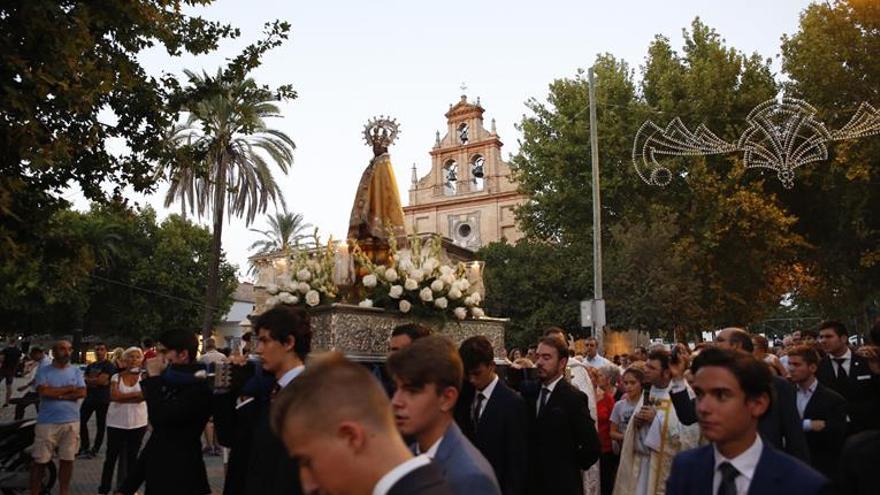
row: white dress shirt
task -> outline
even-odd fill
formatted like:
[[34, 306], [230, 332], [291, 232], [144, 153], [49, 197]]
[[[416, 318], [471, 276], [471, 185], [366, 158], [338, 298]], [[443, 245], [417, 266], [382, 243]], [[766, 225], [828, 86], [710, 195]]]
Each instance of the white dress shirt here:
[[811, 431], [811, 419], [804, 419], [804, 412], [816, 389], [818, 382], [814, 377], [811, 383], [806, 387], [799, 385], [796, 388], [797, 395], [796, 396], [798, 411], [803, 423], [803, 431]]
[[282, 388], [286, 387], [290, 382], [304, 370], [304, 365], [300, 365], [286, 372], [278, 381], [279, 386]]
[[844, 361], [840, 364], [846, 372], [849, 377], [850, 373], [852, 359], [851, 358], [852, 354], [851, 350], [847, 347], [847, 351], [842, 355], [838, 357], [831, 355], [829, 355], [830, 360], [831, 359], [834, 372], [836, 377], [839, 371], [837, 359], [843, 359]]
[[425, 455], [418, 455], [400, 464], [384, 475], [375, 485], [372, 492], [373, 495], [386, 495], [391, 488], [401, 479], [413, 471], [430, 463], [430, 459]]
[[[496, 374], [494, 379], [482, 390], [477, 392], [478, 395], [482, 394], [484, 398], [481, 403], [479, 411], [476, 411], [476, 418], [479, 419], [484, 411], [489, 400], [500, 378]], [[476, 404], [477, 396], [475, 396], [474, 400], [474, 404]]]
[[422, 453], [419, 445], [416, 441], [415, 445], [416, 455], [423, 455], [427, 456], [432, 461], [436, 456], [437, 452], [445, 434], [445, 431], [443, 436], [442, 436], [436, 441], [429, 448], [426, 452]]
[[713, 479], [713, 484], [712, 495], [717, 493], [722, 480], [722, 475], [719, 467], [723, 462], [727, 462], [734, 466], [740, 473], [735, 479], [736, 491], [737, 495], [747, 495], [751, 483], [763, 449], [763, 443], [760, 437], [760, 434], [756, 434], [756, 438], [753, 444], [749, 448], [733, 459], [726, 459], [714, 445], [715, 469]]

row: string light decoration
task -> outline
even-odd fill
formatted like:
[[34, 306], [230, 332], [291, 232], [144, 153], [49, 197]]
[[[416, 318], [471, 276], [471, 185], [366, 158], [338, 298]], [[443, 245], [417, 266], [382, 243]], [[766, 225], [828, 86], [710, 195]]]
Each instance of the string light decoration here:
[[744, 153], [744, 163], [747, 168], [760, 168], [774, 170], [785, 188], [793, 188], [796, 168], [811, 163], [828, 159], [828, 142], [848, 140], [880, 134], [880, 112], [868, 103], [862, 103], [848, 123], [837, 131], [830, 131], [817, 117], [817, 110], [806, 101], [784, 97], [781, 101], [769, 100], [755, 107], [745, 119], [748, 126], [736, 143], [725, 142], [702, 124], [692, 132], [676, 117], [664, 128], [646, 120], [636, 134], [632, 153], [634, 166], [639, 177], [649, 185], [667, 186], [673, 178], [673, 171], [659, 162], [670, 157], [702, 156], [738, 152]]

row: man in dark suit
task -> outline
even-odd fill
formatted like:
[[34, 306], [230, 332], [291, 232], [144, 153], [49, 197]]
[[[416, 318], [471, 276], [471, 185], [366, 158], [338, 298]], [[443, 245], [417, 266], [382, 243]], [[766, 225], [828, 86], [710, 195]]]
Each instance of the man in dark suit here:
[[[768, 412], [759, 420], [759, 431], [763, 439], [772, 446], [809, 463], [809, 452], [797, 408], [795, 389], [786, 379], [773, 375], [772, 382], [776, 398], [771, 402]], [[673, 379], [670, 397], [679, 419], [685, 425], [694, 424], [697, 420], [694, 400], [690, 398], [684, 387], [682, 377], [684, 363], [679, 363], [671, 368]], [[750, 354], [754, 354], [754, 345], [750, 334], [741, 329], [732, 327], [721, 330], [715, 338], [715, 347], [742, 351]]]
[[[195, 378], [194, 374], [202, 368], [194, 362], [199, 342], [195, 335], [185, 331], [169, 331], [159, 337], [159, 355], [146, 361], [147, 377], [140, 382], [152, 428], [149, 439], [140, 454], [137, 467], [121, 484], [117, 492], [129, 495], [135, 493], [142, 482], [146, 483], [145, 493], [149, 495], [171, 494], [200, 495], [211, 493], [204, 464], [200, 436], [211, 414], [211, 392], [205, 381]], [[180, 375], [183, 379], [168, 379], [169, 375]]]
[[811, 465], [830, 479], [837, 480], [837, 469], [842, 447], [846, 437], [846, 401], [842, 396], [818, 382], [815, 375], [819, 362], [818, 352], [810, 346], [798, 346], [788, 352], [788, 366], [791, 380], [797, 387], [797, 403], [810, 452]]
[[872, 370], [872, 364], [863, 356], [853, 352], [849, 347], [848, 332], [844, 324], [834, 321], [827, 321], [820, 324], [819, 341], [826, 355], [822, 360], [817, 371], [817, 378], [819, 382], [835, 391], [847, 400], [848, 435], [870, 429], [880, 429], [880, 376]]
[[452, 491], [444, 479], [441, 467], [424, 455], [414, 457], [405, 444], [396, 429], [388, 398], [381, 386], [365, 367], [347, 360], [341, 354], [333, 353], [317, 359], [290, 385], [279, 393], [272, 407], [272, 426], [283, 440], [289, 454], [299, 461], [303, 487], [306, 493], [405, 495], [452, 495]]
[[588, 409], [586, 396], [568, 383], [563, 377], [567, 364], [568, 350], [564, 341], [558, 337], [548, 336], [540, 340], [536, 352], [536, 368], [540, 383], [535, 386], [524, 384], [524, 395], [530, 420], [529, 437], [530, 466], [528, 484], [528, 493], [544, 493], [562, 495], [583, 495], [582, 471], [592, 466], [599, 459], [600, 445], [597, 432]]
[[500, 495], [500, 490], [491, 465], [463, 434], [453, 419], [454, 410], [463, 378], [463, 366], [457, 350], [449, 339], [439, 336], [430, 336], [419, 339], [388, 357], [387, 368], [395, 382], [396, 388], [391, 403], [398, 429], [403, 436], [415, 439], [414, 451], [418, 454], [425, 454], [442, 467], [446, 480], [457, 495]]
[[460, 428], [491, 464], [504, 495], [524, 495], [526, 490], [527, 456], [527, 416], [525, 403], [518, 393], [513, 390], [496, 374], [493, 347], [485, 336], [475, 336], [465, 340], [458, 348], [471, 392], [467, 400], [458, 400], [456, 408], [456, 420]]
[[826, 478], [800, 461], [764, 443], [758, 433], [759, 418], [768, 411], [772, 394], [771, 372], [767, 366], [749, 354], [728, 349], [710, 348], [700, 353], [693, 363], [694, 387], [697, 398], [697, 412], [703, 436], [712, 444], [680, 453], [674, 459], [666, 490], [669, 495], [733, 495], [747, 493], [751, 495], [776, 495], [793, 493], [811, 495], [830, 492], [830, 483]]
[[231, 449], [224, 487], [224, 495], [288, 495], [301, 493], [298, 464], [288, 456], [280, 438], [270, 430], [269, 413], [272, 399], [277, 392], [290, 385], [304, 369], [303, 362], [310, 351], [311, 333], [308, 315], [304, 310], [280, 304], [258, 316], [253, 323], [256, 336], [255, 353], [259, 356], [263, 371], [271, 377], [270, 387], [260, 387], [259, 378], [252, 378], [245, 389], [245, 381], [242, 375], [247, 362], [245, 357], [232, 358], [233, 383], [229, 392], [214, 395], [214, 415], [217, 432], [222, 444]]

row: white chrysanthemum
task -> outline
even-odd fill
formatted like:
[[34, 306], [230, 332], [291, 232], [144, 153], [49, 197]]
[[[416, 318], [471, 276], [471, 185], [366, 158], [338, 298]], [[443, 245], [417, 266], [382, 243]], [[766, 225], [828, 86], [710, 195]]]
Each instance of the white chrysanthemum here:
[[462, 320], [464, 320], [467, 316], [467, 312], [466, 308], [462, 307], [457, 307], [453, 312], [457, 319]]
[[300, 282], [297, 286], [297, 291], [301, 293], [302, 294], [306, 294], [313, 289], [311, 287], [308, 283], [304, 282]]
[[444, 297], [440, 297], [435, 300], [434, 303], [435, 306], [441, 309], [446, 309], [448, 305], [448, 300]]
[[362, 281], [364, 287], [368, 288], [372, 288], [376, 287], [378, 281], [376, 275], [372, 274], [369, 274], [364, 277]]
[[370, 299], [366, 299], [362, 301], [359, 304], [360, 307], [368, 308], [372, 308], [373, 306], [373, 301]]
[[296, 275], [297, 279], [298, 280], [302, 282], [308, 282], [312, 277], [311, 272], [307, 269], [303, 269], [299, 270]]
[[389, 296], [392, 298], [397, 299], [401, 297], [403, 293], [404, 289], [402, 286], [398, 285], [394, 285], [390, 287], [389, 292]]
[[298, 298], [292, 294], [288, 292], [281, 292], [277, 297], [280, 302], [286, 304], [298, 304]]

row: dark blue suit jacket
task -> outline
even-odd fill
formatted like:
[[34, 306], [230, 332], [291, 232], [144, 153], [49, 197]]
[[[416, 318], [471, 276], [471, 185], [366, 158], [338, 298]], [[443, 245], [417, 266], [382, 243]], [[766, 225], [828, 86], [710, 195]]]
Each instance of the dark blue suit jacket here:
[[452, 422], [445, 433], [433, 460], [444, 470], [445, 479], [456, 495], [501, 495], [500, 489], [491, 465], [464, 435], [455, 422]]
[[[765, 443], [748, 492], [749, 495], [782, 495], [786, 494], [813, 495], [831, 493], [830, 482], [823, 476], [798, 459], [777, 450]], [[679, 453], [674, 459], [670, 474], [667, 480], [666, 491], [668, 495], [712, 495], [715, 466], [714, 448], [711, 444]]]

